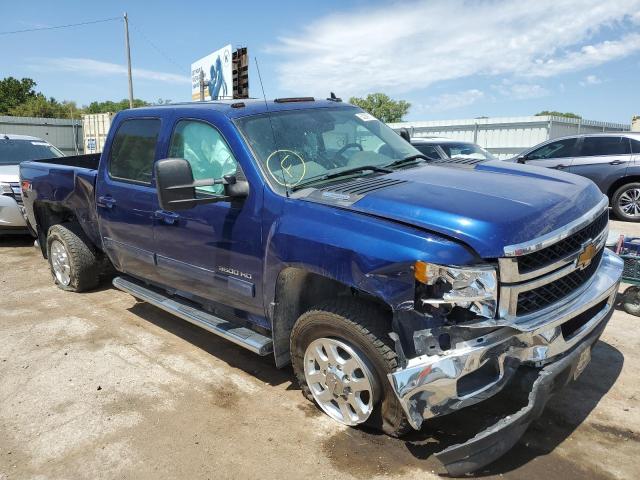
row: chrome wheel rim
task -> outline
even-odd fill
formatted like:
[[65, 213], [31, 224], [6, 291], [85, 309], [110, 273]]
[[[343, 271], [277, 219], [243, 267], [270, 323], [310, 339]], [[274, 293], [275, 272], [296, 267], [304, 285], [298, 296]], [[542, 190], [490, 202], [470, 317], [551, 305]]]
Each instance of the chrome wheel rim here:
[[53, 240], [50, 246], [50, 255], [53, 272], [57, 281], [64, 286], [68, 286], [70, 282], [70, 273], [71, 269], [70, 265], [69, 256], [63, 244], [57, 240]]
[[640, 217], [640, 188], [631, 188], [624, 191], [620, 196], [618, 200], [618, 205], [620, 210], [626, 215], [630, 217]]
[[374, 377], [364, 360], [348, 345], [338, 340], [330, 338], [320, 338], [310, 343], [305, 352], [304, 359], [304, 373], [307, 384], [315, 400], [322, 410], [332, 418], [343, 424], [352, 426], [365, 422], [369, 417], [373, 409], [374, 397]]

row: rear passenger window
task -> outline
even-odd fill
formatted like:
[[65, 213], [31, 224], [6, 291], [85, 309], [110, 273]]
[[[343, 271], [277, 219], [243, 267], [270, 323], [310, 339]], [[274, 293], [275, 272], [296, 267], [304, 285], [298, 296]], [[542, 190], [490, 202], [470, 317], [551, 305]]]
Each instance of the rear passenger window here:
[[112, 146], [109, 164], [109, 173], [111, 177], [123, 180], [147, 184], [151, 183], [153, 165], [157, 141], [160, 129], [160, 119], [136, 119], [123, 122], [115, 135]]
[[640, 153], [640, 140], [634, 139], [630, 139], [632, 153], [637, 154], [635, 153]]
[[604, 136], [602, 137], [584, 137], [581, 149], [580, 150], [580, 156], [600, 156], [611, 155], [630, 154], [630, 148], [629, 139], [625, 137]]

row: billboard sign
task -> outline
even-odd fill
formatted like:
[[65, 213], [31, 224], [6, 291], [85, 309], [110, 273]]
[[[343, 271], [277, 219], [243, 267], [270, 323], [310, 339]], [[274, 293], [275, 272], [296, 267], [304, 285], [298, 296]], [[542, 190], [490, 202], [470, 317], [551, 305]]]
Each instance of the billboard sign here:
[[230, 44], [198, 60], [191, 65], [192, 93], [192, 100], [200, 100], [200, 77], [202, 71], [204, 74], [204, 100], [229, 99], [233, 98], [233, 85], [232, 48]]

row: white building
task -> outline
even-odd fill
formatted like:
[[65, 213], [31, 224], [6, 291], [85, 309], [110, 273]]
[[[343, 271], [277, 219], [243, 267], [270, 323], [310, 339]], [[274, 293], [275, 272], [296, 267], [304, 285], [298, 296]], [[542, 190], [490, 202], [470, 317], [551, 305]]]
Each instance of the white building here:
[[523, 117], [502, 117], [450, 120], [418, 121], [394, 123], [388, 124], [395, 130], [402, 128], [408, 129], [412, 137], [426, 137], [435, 136], [474, 142], [487, 149], [499, 158], [509, 158], [530, 147], [549, 139], [572, 134], [623, 131], [629, 131], [631, 125], [571, 118], [550, 116], [527, 116]]

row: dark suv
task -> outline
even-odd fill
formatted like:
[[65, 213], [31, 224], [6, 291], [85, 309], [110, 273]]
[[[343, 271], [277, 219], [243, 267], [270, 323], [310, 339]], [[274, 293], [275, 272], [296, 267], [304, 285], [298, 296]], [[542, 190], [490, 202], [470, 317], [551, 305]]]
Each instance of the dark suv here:
[[556, 138], [535, 146], [517, 156], [514, 161], [533, 165], [562, 170], [589, 178], [595, 182], [603, 193], [607, 195], [616, 216], [621, 219], [636, 222], [640, 222], [640, 133], [619, 132], [597, 134], [579, 135]]

